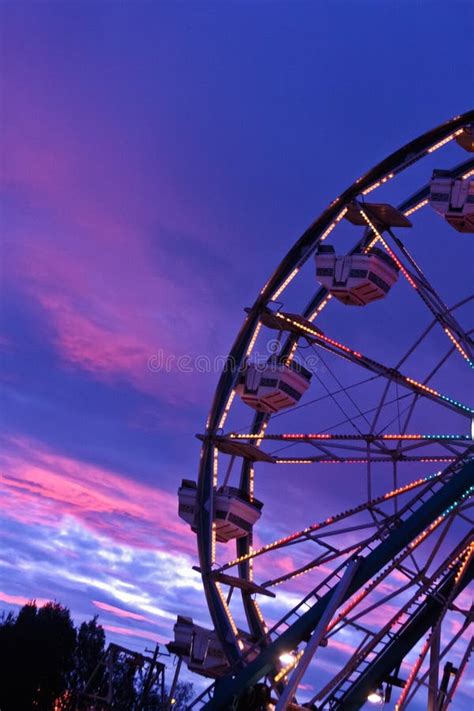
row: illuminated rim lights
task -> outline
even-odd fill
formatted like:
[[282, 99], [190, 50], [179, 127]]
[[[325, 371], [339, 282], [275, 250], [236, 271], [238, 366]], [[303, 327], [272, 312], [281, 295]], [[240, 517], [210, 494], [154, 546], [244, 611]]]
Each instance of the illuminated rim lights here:
[[417, 285], [402, 264], [398, 258], [388, 245], [374, 224], [367, 215], [360, 205], [359, 210], [363, 218], [367, 223], [376, 236], [378, 240], [380, 240], [386, 250], [395, 263], [412, 287], [416, 290], [418, 289]]
[[447, 144], [457, 136], [463, 133], [463, 129], [459, 129], [447, 137], [437, 143], [433, 146], [428, 149], [428, 153], [430, 154]]
[[294, 656], [291, 652], [286, 652], [281, 655], [280, 654], [279, 660], [282, 665], [286, 666], [294, 664]]
[[[277, 683], [286, 677], [291, 670], [296, 667], [304, 651], [301, 651], [294, 654], [295, 655], [288, 654], [282, 655], [286, 659], [291, 656], [291, 660], [287, 662], [286, 666], [285, 666], [276, 674], [274, 678], [274, 682]], [[282, 657], [280, 657], [280, 662], [282, 661]]]
[[428, 205], [429, 201], [428, 199], [424, 199], [419, 203], [411, 208], [405, 211], [404, 214], [407, 217], [413, 214], [419, 210], [427, 205]]
[[345, 518], [350, 517], [371, 505], [371, 507], [407, 492], [433, 480], [440, 476], [441, 472], [439, 471], [426, 477], [413, 481], [406, 485], [392, 490], [368, 502], [335, 515], [317, 523], [312, 524], [303, 529], [281, 538], [252, 551], [247, 554], [234, 559], [222, 566], [221, 570], [232, 567], [262, 554], [281, 547], [299, 538], [303, 538], [309, 534], [325, 527], [337, 520], [342, 520]]
[[267, 434], [263, 433], [257, 434], [231, 433], [227, 437], [234, 439], [281, 440], [367, 440], [371, 441], [379, 439], [384, 440], [411, 440], [415, 441], [434, 440], [454, 440], [471, 441], [472, 435], [450, 434], [413, 434], [401, 433], [373, 435], [369, 434], [342, 434], [320, 433], [297, 433]]

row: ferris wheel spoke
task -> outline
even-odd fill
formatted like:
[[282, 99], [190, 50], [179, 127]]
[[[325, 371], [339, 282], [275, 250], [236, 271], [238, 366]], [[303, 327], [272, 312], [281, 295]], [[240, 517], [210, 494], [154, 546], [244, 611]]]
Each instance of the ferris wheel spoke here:
[[[288, 410], [277, 413], [272, 416], [272, 421], [308, 407], [317, 403], [322, 402], [333, 396], [340, 394], [346, 391], [351, 390], [376, 380], [381, 376], [378, 375], [373, 375], [346, 386], [317, 397], [288, 409]], [[372, 410], [366, 410], [364, 414], [368, 414]], [[343, 421], [346, 422], [347, 418]]]
[[[413, 576], [407, 575], [407, 582], [403, 584], [399, 587], [382, 596], [375, 602], [352, 614], [349, 613], [345, 618], [339, 614], [333, 624], [328, 627], [327, 634], [327, 638], [335, 637], [342, 630], [347, 627], [353, 627], [357, 624], [361, 625], [360, 620], [378, 609], [379, 609], [398, 596], [411, 589], [414, 583]], [[402, 571], [404, 567], [400, 563], [396, 570]], [[357, 606], [351, 609], [357, 610]]]
[[[424, 380], [424, 385], [427, 385], [432, 379], [440, 370], [448, 360], [450, 356], [454, 353], [454, 347], [451, 347], [440, 360]], [[407, 409], [406, 407], [407, 412], [403, 428], [403, 431], [406, 431], [413, 416], [415, 411], [415, 407], [419, 398], [417, 394]], [[471, 434], [472, 432], [472, 423], [471, 425]], [[464, 301], [460, 303], [465, 303], [467, 300]]]
[[470, 525], [474, 527], [474, 521], [471, 517], [466, 514], [466, 511], [473, 507], [474, 504], [470, 503], [468, 503], [460, 508], [459, 514], [458, 514], [460, 518], [466, 521]]
[[314, 441], [335, 442], [340, 442], [361, 441], [373, 443], [384, 443], [388, 441], [402, 441], [417, 442], [419, 447], [426, 444], [439, 443], [459, 443], [472, 441], [472, 435], [431, 433], [430, 434], [400, 433], [360, 433], [356, 434], [336, 433], [270, 433], [266, 432], [261, 434], [243, 433], [230, 433], [226, 436], [230, 439], [243, 440], [281, 441], [307, 444]]
[[472, 339], [459, 323], [452, 312], [431, 284], [399, 237], [393, 233], [391, 229], [387, 227], [387, 231], [404, 256], [410, 264], [413, 270], [412, 276], [417, 284], [417, 292], [425, 304], [434, 316], [436, 320], [441, 326], [444, 332], [455, 347], [472, 368], [474, 366], [473, 343]]
[[[313, 442], [308, 443], [315, 449], [323, 454], [327, 458], [340, 460], [342, 463], [343, 457], [336, 453], [327, 447], [326, 447], [319, 443]], [[338, 447], [332, 446], [332, 450]]]
[[[458, 323], [436, 291], [430, 284], [421, 270], [400, 239], [394, 234], [388, 224], [385, 228], [397, 245], [402, 253], [409, 263], [412, 271], [405, 267], [390, 247], [376, 224], [374, 215], [370, 214], [370, 207], [357, 203], [358, 210], [376, 237], [365, 250], [367, 252], [376, 241], [380, 241], [408, 282], [419, 295], [422, 300], [441, 325], [445, 333], [459, 352], [472, 368], [474, 366], [472, 348], [472, 341]], [[462, 341], [463, 345], [458, 341]]]
[[[328, 517], [320, 522], [311, 524], [305, 528], [287, 535], [261, 547], [250, 551], [246, 554], [236, 558], [219, 567], [216, 572], [222, 572], [238, 564], [249, 560], [278, 549], [283, 548], [297, 541], [304, 542], [308, 541], [308, 536], [365, 511], [368, 509], [374, 509], [379, 505], [387, 502], [397, 497], [419, 488], [424, 485], [428, 487], [426, 491], [431, 491], [433, 485], [437, 480], [441, 481], [443, 477], [440, 471], [423, 478], [416, 480], [385, 493], [369, 501], [352, 508]], [[445, 474], [449, 473], [448, 469]]]
[[[322, 356], [319, 352], [319, 358], [325, 367], [337, 384], [344, 395], [349, 401], [351, 405], [355, 408], [358, 414], [358, 418], [362, 418], [366, 421], [366, 425], [370, 425], [368, 418], [359, 406], [356, 401], [347, 388], [344, 387], [339, 379], [329, 365]], [[348, 417], [344, 411], [341, 406], [341, 410], [347, 416], [355, 430], [360, 431], [358, 427], [352, 419]], [[322, 382], [322, 378], [318, 378], [320, 382]], [[313, 350], [315, 350], [314, 346], [311, 346]], [[318, 375], [316, 371], [315, 373], [316, 377]]]
[[[472, 441], [472, 437], [468, 435], [439, 435], [431, 437], [427, 436], [423, 441], [420, 434], [418, 445], [404, 446], [400, 443], [406, 441], [403, 435], [390, 437], [385, 440], [376, 440], [361, 437], [361, 441], [366, 440], [367, 446], [385, 444], [391, 440], [399, 443], [394, 447], [383, 446], [377, 454], [371, 451], [364, 456], [357, 456], [361, 452], [365, 452], [364, 448], [355, 445], [351, 446], [329, 441], [328, 446], [324, 446], [320, 443], [310, 438], [290, 443], [272, 452], [267, 452], [260, 447], [260, 436], [257, 441], [257, 445], [237, 439], [236, 437], [220, 435], [210, 438], [217, 450], [232, 457], [239, 456], [250, 462], [255, 462], [259, 461], [274, 464], [311, 464], [315, 463], [326, 464], [337, 463], [346, 464], [394, 462], [436, 462], [453, 461], [465, 455], [465, 450], [453, 448], [464, 443], [468, 445]], [[304, 455], [281, 456], [281, 452], [296, 446], [298, 444], [308, 444], [320, 450], [321, 454], [312, 456]], [[437, 444], [448, 450], [449, 455], [440, 452], [431, 454], [427, 453], [413, 454], [412, 450], [432, 446]], [[349, 455], [338, 453], [331, 450], [349, 451]], [[205, 435], [198, 435], [198, 439], [206, 439]], [[407, 437], [408, 441], [416, 437]], [[453, 445], [448, 446], [451, 440]], [[444, 443], [444, 438], [449, 441]]]
[[[310, 572], [320, 566], [326, 565], [342, 557], [346, 559], [349, 554], [356, 555], [366, 545], [372, 540], [372, 536], [358, 542], [340, 549], [328, 546], [329, 550], [306, 564], [297, 568], [290, 572], [276, 578], [264, 582], [262, 585], [266, 589], [280, 585], [285, 582], [290, 581], [305, 574]], [[321, 545], [324, 543], [320, 540], [317, 542]]]
[[474, 410], [455, 399], [443, 394], [412, 378], [403, 374], [396, 369], [384, 365], [343, 344], [328, 336], [308, 322], [303, 324], [301, 319], [297, 322], [293, 315], [280, 312], [273, 315], [280, 322], [282, 327], [299, 330], [308, 341], [353, 363], [357, 364], [410, 390], [450, 409], [468, 416], [474, 415]]
[[[395, 369], [398, 370], [416, 350], [427, 336], [436, 324], [435, 318], [425, 329], [410, 348], [396, 364]], [[374, 409], [375, 414], [371, 426], [371, 431], [375, 431], [377, 423], [381, 413], [385, 406], [388, 393], [392, 382], [388, 378], [378, 408]], [[435, 367], [424, 380], [424, 385], [427, 385], [448, 359], [454, 351], [454, 347], [451, 347]], [[407, 430], [410, 420], [414, 412], [419, 396], [415, 394], [415, 397], [405, 411], [408, 410], [402, 432]], [[474, 298], [474, 297], [469, 297], [459, 302], [452, 307], [451, 311], [454, 311], [467, 303]], [[397, 405], [399, 401], [403, 398], [399, 397]]]
[[[388, 224], [383, 229], [376, 224], [376, 216], [371, 213], [371, 208], [360, 203], [356, 203], [360, 213], [370, 228], [375, 237], [366, 248], [366, 253], [377, 241], [381, 242], [408, 282], [414, 289], [442, 327], [445, 333], [471, 367], [474, 367], [472, 348], [473, 342], [459, 324], [448, 307], [431, 285], [419, 266], [401, 240], [393, 231]], [[405, 267], [392, 250], [381, 234], [384, 230], [388, 233], [410, 265], [412, 271]]]
[[[300, 464], [304, 465], [317, 464], [329, 465], [334, 464], [347, 464], [349, 465], [374, 463], [372, 464], [387, 463], [393, 463], [394, 456], [378, 457], [355, 457], [345, 458], [337, 456], [330, 458], [318, 457], [314, 456], [312, 457], [283, 457], [275, 458], [274, 463], [279, 464]], [[418, 463], [448, 463], [457, 461], [458, 457], [452, 456], [430, 456], [426, 455], [414, 456], [399, 455], [396, 461]]]
[[[472, 442], [472, 435], [428, 434], [392, 433], [368, 434], [309, 433], [257, 434], [231, 433], [226, 437], [229, 441], [235, 440], [239, 442], [273, 442], [277, 441], [288, 443], [284, 447], [268, 452], [261, 451], [263, 456], [271, 457], [274, 463], [280, 464], [289, 463], [350, 463], [367, 462], [367, 445], [377, 446], [379, 456], [372, 451], [370, 457], [373, 462], [425, 461], [430, 458], [436, 460], [452, 460], [463, 455], [465, 446]], [[299, 445], [309, 445], [319, 450], [321, 454], [314, 456], [282, 456], [281, 452]], [[414, 451], [437, 445], [448, 451], [450, 456], [440, 452], [435, 455], [422, 453], [417, 455]], [[227, 439], [223, 436], [220, 440], [221, 449], [231, 449], [231, 443], [227, 447], [222, 443]], [[366, 442], [365, 446], [358, 444]], [[389, 447], [389, 443], [395, 446]]]
[[[323, 453], [317, 456], [295, 454], [284, 457], [281, 453], [298, 445], [295, 444], [286, 446], [272, 451], [273, 462], [278, 464], [289, 463], [335, 462], [353, 464], [370, 460], [374, 462], [391, 462], [395, 463], [407, 461], [424, 461], [427, 457], [433, 459], [442, 458], [455, 459], [464, 454], [464, 449], [455, 449], [437, 441], [430, 443], [421, 443], [417, 445], [407, 446], [398, 445], [375, 452], [371, 451], [367, 452], [368, 448], [331, 443], [331, 447], [312, 442], [307, 443]], [[413, 452], [437, 443], [449, 452], [449, 456], [445, 451], [435, 453]], [[361, 451], [366, 456], [360, 456]], [[333, 450], [343, 450], [341, 452]]]
[[355, 417], [351, 417], [335, 396], [331, 395], [329, 388], [325, 384], [322, 378], [316, 373], [314, 373], [318, 381], [331, 398], [335, 405], [345, 418], [357, 432], [361, 432], [359, 428], [355, 421], [359, 417], [366, 417], [360, 414]]

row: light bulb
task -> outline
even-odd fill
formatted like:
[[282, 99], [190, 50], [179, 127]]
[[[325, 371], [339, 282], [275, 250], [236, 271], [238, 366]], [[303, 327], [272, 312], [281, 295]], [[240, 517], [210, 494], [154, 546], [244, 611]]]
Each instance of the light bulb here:
[[383, 700], [383, 693], [382, 689], [377, 689], [379, 690], [370, 692], [367, 698], [368, 701], [373, 704], [382, 704]]
[[292, 653], [286, 652], [281, 655], [280, 654], [279, 661], [280, 661], [282, 665], [286, 666], [294, 662], [294, 657]]

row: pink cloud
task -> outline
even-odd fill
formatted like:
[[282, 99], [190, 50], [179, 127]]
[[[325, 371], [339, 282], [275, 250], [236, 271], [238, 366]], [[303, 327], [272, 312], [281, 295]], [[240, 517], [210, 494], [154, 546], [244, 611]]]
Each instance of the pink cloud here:
[[[69, 103], [69, 87], [56, 85], [56, 91], [65, 91], [68, 97], [66, 118], [45, 96], [43, 85], [25, 84], [26, 61], [7, 49], [4, 93], [8, 96], [3, 128], [2, 182], [6, 189], [24, 201], [31, 215], [38, 209], [42, 218], [27, 225], [8, 225], [4, 257], [6, 278], [30, 297], [32, 304], [41, 309], [50, 339], [62, 360], [108, 383], [125, 380], [135, 388], [173, 402], [198, 402], [200, 385], [188, 376], [174, 377], [174, 395], [160, 376], [147, 370], [148, 359], [160, 349], [167, 355], [196, 355], [217, 347], [213, 325], [217, 319], [223, 323], [226, 314], [209, 283], [209, 276], [196, 267], [196, 258], [188, 260], [185, 247], [179, 257], [170, 249], [170, 234], [185, 234], [193, 241], [210, 243], [209, 207], [196, 198], [194, 189], [188, 196], [178, 193], [163, 163], [170, 150], [165, 140], [160, 161], [147, 162], [147, 155], [134, 144], [135, 137], [128, 135], [124, 144], [121, 127], [95, 104], [92, 122], [84, 114], [84, 104], [76, 115]], [[229, 275], [214, 274], [214, 280], [225, 279], [227, 294]], [[221, 240], [217, 238], [213, 247], [222, 249]], [[153, 144], [159, 134], [153, 129]]]
[[[263, 555], [254, 559], [254, 571], [257, 582], [262, 582], [280, 577], [290, 573], [310, 562], [311, 559], [307, 556], [300, 556], [298, 552], [293, 555], [284, 554], [282, 550], [278, 550], [273, 553]], [[327, 565], [323, 564], [310, 569], [305, 573], [283, 583], [281, 589], [296, 594], [305, 595], [327, 576], [334, 571]], [[260, 547], [256, 544], [255, 548]], [[261, 546], [265, 544], [258, 543]]]
[[143, 615], [119, 608], [115, 606], [103, 602], [92, 600], [92, 603], [98, 608], [103, 611], [108, 612], [121, 618], [127, 618], [140, 621], [150, 621]]
[[114, 634], [121, 635], [143, 639], [147, 639], [156, 642], [163, 642], [164, 640], [159, 639], [157, 634], [150, 631], [140, 629], [136, 629], [128, 628], [120, 626], [104, 624], [103, 627], [106, 631]]
[[0, 474], [0, 480], [3, 491], [3, 509], [5, 514], [24, 523], [58, 526], [65, 516], [72, 516], [94, 531], [125, 545], [151, 549], [173, 550], [185, 553], [194, 553], [194, 542], [188, 528], [177, 516], [177, 496], [168, 492], [133, 481], [114, 472], [54, 453], [29, 440], [16, 440], [8, 452], [4, 451], [1, 457], [4, 473]]
[[[11, 595], [4, 592], [0, 591], [0, 601], [4, 602], [10, 605], [23, 606], [31, 602], [33, 599], [18, 595]], [[38, 607], [44, 606], [49, 600], [43, 599], [35, 599], [34, 601]]]
[[[383, 626], [400, 610], [395, 606], [386, 603], [367, 612], [362, 619], [364, 623], [369, 624], [378, 628]], [[357, 607], [354, 612], [357, 613], [362, 612], [362, 607]]]
[[[108, 384], [125, 380], [138, 390], [159, 396], [169, 402], [197, 402], [202, 380], [194, 378], [188, 373], [178, 373], [176, 359], [184, 355], [195, 356], [209, 353], [209, 335], [199, 314], [202, 308], [210, 317], [204, 323], [210, 326], [217, 307], [198, 275], [189, 274], [185, 266], [175, 267], [163, 255], [159, 266], [152, 260], [148, 250], [134, 234], [119, 229], [120, 239], [128, 244], [122, 250], [130, 255], [128, 265], [110, 255], [110, 246], [96, 238], [96, 232], [111, 231], [111, 227], [99, 223], [95, 231], [88, 236], [78, 235], [77, 242], [61, 244], [61, 238], [55, 243], [40, 233], [18, 237], [7, 253], [9, 278], [15, 281], [15, 288], [22, 288], [42, 314], [47, 327], [46, 335], [63, 361], [71, 366], [88, 372]], [[159, 372], [149, 369], [149, 360], [161, 352], [171, 367]]]
[[335, 637], [330, 637], [328, 648], [332, 648], [349, 655], [353, 655], [356, 650], [356, 646], [340, 640]]

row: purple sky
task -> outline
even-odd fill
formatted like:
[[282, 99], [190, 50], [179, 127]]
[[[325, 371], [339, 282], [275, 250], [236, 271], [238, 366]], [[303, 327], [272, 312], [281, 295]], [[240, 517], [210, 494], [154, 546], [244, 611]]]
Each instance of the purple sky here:
[[[2, 291], [0, 344], [2, 352], [2, 486], [0, 602], [8, 610], [31, 598], [56, 599], [69, 606], [77, 621], [97, 613], [111, 637], [134, 648], [170, 639], [177, 612], [189, 613], [205, 625], [208, 617], [198, 575], [190, 569], [196, 563], [195, 540], [177, 516], [176, 490], [182, 477], [196, 477], [199, 446], [194, 434], [203, 430], [217, 373], [153, 372], [147, 365], [153, 355], [213, 357], [227, 353], [247, 307], [291, 244], [330, 201], [355, 178], [400, 145], [451, 116], [467, 110], [472, 96], [472, 9], [468, 0], [455, 0], [449, 13], [445, 2], [297, 2], [196, 2], [4, 2], [1, 7]], [[390, 359], [387, 342], [377, 338], [380, 310], [347, 325], [343, 307], [335, 311], [330, 330], [368, 354]], [[440, 253], [430, 254], [426, 241], [413, 246], [450, 303], [468, 292], [466, 265], [447, 271]], [[364, 496], [353, 483], [335, 493], [334, 469], [319, 478], [318, 505], [304, 519], [315, 520]], [[282, 535], [280, 501], [272, 480], [263, 478], [260, 492], [274, 515], [265, 520], [262, 536]], [[311, 473], [289, 492], [293, 520], [299, 522]], [[473, 251], [469, 236], [440, 231], [452, 238], [450, 253], [456, 260]], [[424, 237], [435, 239], [442, 226], [435, 216], [429, 216]], [[449, 165], [468, 156], [459, 151], [448, 155]], [[403, 317], [392, 313], [394, 327], [403, 330]], [[427, 181], [426, 169], [412, 189]], [[446, 383], [455, 396], [455, 378]]]

